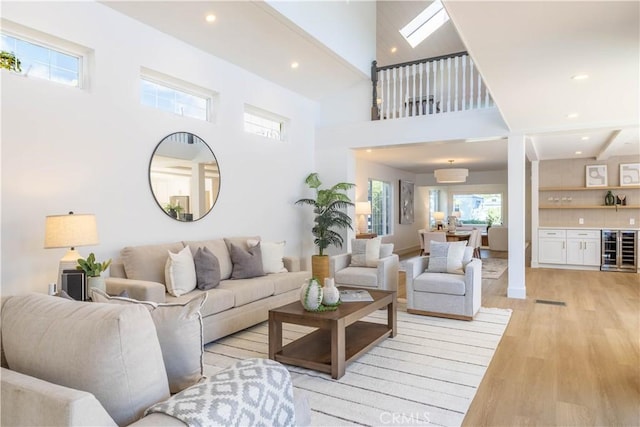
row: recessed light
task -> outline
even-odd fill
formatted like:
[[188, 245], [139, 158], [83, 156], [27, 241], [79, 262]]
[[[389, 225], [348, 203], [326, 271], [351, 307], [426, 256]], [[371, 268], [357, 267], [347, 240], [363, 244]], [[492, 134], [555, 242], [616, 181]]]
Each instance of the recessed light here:
[[207, 15], [205, 19], [206, 19], [207, 22], [214, 22], [216, 20], [216, 16], [212, 14], [208, 14], [210, 15]]
[[577, 74], [573, 76], [572, 75], [571, 79], [576, 80], [582, 80], [587, 79], [590, 77], [586, 74]]
[[581, 140], [585, 141], [590, 139], [590, 137], [588, 136], [584, 136], [580, 138], [582, 139]]
[[294, 61], [294, 62], [291, 63], [291, 68], [293, 69], [297, 69], [299, 67], [299, 63]]
[[576, 151], [575, 154], [578, 155], [582, 154], [582, 151]]
[[571, 119], [576, 118], [580, 115], [577, 113], [571, 113], [567, 115], [567, 118]]
[[391, 53], [395, 53], [397, 51], [397, 47], [393, 47], [390, 49]]

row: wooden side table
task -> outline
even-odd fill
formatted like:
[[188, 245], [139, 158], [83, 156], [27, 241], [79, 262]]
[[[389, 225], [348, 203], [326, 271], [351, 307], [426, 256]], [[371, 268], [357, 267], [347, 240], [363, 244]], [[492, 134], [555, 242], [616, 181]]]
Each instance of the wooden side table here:
[[356, 234], [356, 239], [369, 239], [376, 238], [378, 234], [374, 233], [362, 233], [360, 234]]

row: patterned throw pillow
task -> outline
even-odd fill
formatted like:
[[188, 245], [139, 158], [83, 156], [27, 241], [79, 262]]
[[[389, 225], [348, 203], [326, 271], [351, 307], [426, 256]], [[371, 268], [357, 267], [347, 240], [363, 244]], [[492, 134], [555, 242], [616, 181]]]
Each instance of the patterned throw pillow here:
[[457, 242], [439, 242], [431, 241], [431, 245], [428, 266], [426, 271], [429, 272], [464, 274], [463, 265], [463, 259], [465, 251], [466, 243], [465, 241]]
[[352, 239], [352, 250], [350, 266], [369, 267], [376, 267], [380, 256], [381, 238], [375, 238], [371, 239]]

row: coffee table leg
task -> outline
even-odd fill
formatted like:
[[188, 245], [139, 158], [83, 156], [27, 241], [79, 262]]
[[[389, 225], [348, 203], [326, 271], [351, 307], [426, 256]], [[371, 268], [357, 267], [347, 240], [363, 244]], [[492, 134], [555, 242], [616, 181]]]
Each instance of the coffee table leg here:
[[390, 337], [395, 337], [397, 333], [397, 314], [396, 305], [397, 301], [396, 296], [394, 293], [391, 303], [387, 306], [388, 312], [388, 326], [392, 331]]
[[331, 332], [331, 375], [333, 379], [339, 379], [345, 374], [346, 364], [345, 360], [346, 346], [346, 334], [345, 330], [344, 319], [340, 319], [332, 323]]
[[276, 319], [275, 315], [270, 312], [269, 315], [269, 336], [268, 340], [269, 344], [269, 358], [275, 361], [275, 355], [282, 350], [282, 322]]

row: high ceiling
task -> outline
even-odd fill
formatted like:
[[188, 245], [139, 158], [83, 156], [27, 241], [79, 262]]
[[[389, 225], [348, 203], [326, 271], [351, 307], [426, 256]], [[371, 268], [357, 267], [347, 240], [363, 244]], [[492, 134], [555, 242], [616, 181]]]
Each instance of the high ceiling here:
[[[401, 37], [398, 31], [428, 5], [430, 1], [377, 1], [377, 59], [380, 66], [466, 50], [471, 54], [506, 122], [512, 131], [525, 133], [529, 138], [530, 153], [540, 159], [588, 157], [593, 158], [640, 153], [638, 130], [639, 117], [640, 35], [640, 3], [636, 1], [613, 2], [609, 1], [443, 1], [452, 19], [414, 50]], [[314, 99], [343, 90], [367, 77], [276, 12], [264, 2], [136, 1], [108, 2], [104, 4], [274, 82]], [[366, 154], [370, 160], [417, 173], [431, 173], [438, 165], [420, 159], [455, 158], [457, 165], [475, 170], [506, 169], [506, 142], [501, 141], [472, 143], [458, 141], [374, 150]], [[203, 16], [214, 11], [218, 17], [215, 27], [205, 23]], [[293, 73], [289, 66], [292, 59], [299, 61], [302, 66]], [[586, 80], [571, 80], [572, 76], [582, 73], [590, 75]], [[451, 153], [465, 153], [464, 157], [451, 157]], [[568, 119], [570, 113], [577, 113], [579, 117]]]

